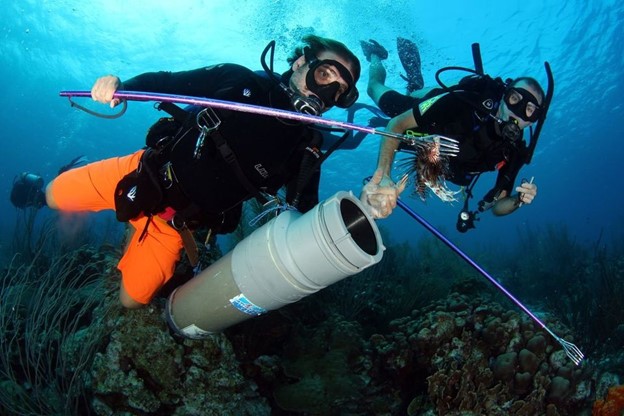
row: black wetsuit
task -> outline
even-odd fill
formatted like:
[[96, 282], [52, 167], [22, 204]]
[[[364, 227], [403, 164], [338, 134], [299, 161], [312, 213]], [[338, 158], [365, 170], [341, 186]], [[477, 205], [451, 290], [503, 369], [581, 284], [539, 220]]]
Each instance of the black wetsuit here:
[[[281, 186], [287, 186], [287, 198], [292, 198], [305, 148], [318, 133], [300, 123], [268, 116], [240, 112], [214, 109], [221, 122], [218, 131], [235, 154], [241, 170], [254, 188], [274, 195]], [[252, 193], [238, 180], [232, 167], [220, 154], [210, 137], [206, 138], [199, 159], [195, 159], [193, 154], [197, 141], [197, 134], [189, 134], [174, 144], [168, 154], [168, 158], [172, 165], [177, 189], [185, 198], [172, 198], [169, 205], [179, 211], [188, 210], [189, 204], [194, 207], [194, 219], [201, 225], [211, 225], [222, 220], [225, 212], [230, 226], [221, 231], [227, 232], [238, 222], [242, 202], [253, 197]], [[205, 97], [275, 108], [292, 110], [288, 97], [274, 82], [244, 67], [233, 64], [220, 64], [214, 66], [181, 72], [157, 72], [143, 74], [124, 82], [123, 89], [130, 90]], [[305, 212], [318, 203], [318, 185], [320, 173], [316, 171], [303, 190], [298, 208]]]
[[383, 113], [392, 118], [409, 110], [410, 110], [418, 99], [409, 95], [405, 95], [393, 90], [385, 92], [379, 99], [378, 106]]
[[[504, 139], [495, 130], [495, 123], [493, 119], [477, 112], [474, 107], [453, 95], [468, 94], [463, 92], [456, 92], [437, 95], [427, 100], [420, 100], [413, 104], [413, 115], [418, 126], [417, 131], [428, 134], [438, 134], [453, 138], [459, 141], [460, 150], [458, 156], [449, 158], [449, 172], [446, 179], [458, 185], [467, 186], [474, 176], [483, 172], [498, 170], [498, 176], [495, 188], [497, 192], [504, 190], [510, 193], [517, 175], [526, 158], [526, 144], [524, 140], [514, 143]], [[493, 97], [491, 102], [496, 103], [500, 102], [500, 97]]]

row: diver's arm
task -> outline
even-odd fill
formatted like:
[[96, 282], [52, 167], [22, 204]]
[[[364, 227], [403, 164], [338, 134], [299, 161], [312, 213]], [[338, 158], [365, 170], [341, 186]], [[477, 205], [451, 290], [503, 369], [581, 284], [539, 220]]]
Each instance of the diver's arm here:
[[[502, 197], [495, 202], [491, 209], [493, 214], [497, 216], [502, 216], [507, 215], [517, 210], [519, 206], [519, 201], [517, 195], [512, 196], [508, 196]], [[502, 192], [505, 193], [505, 191]]]
[[121, 80], [117, 76], [111, 75], [106, 75], [97, 79], [91, 90], [91, 96], [94, 101], [105, 103], [110, 103], [110, 107], [112, 108], [119, 104], [120, 100], [113, 97], [114, 93], [121, 87]]
[[113, 98], [113, 94], [118, 90], [138, 91], [182, 94], [194, 84], [199, 84], [201, 79], [205, 72], [203, 68], [199, 70], [187, 71], [175, 73], [164, 71], [144, 73], [129, 79], [122, 83], [119, 77], [112, 75], [108, 75], [98, 78], [94, 84], [91, 91], [92, 99], [98, 102], [107, 103], [111, 103], [111, 108], [118, 104], [120, 100]]
[[179, 73], [175, 73], [164, 71], [144, 73], [129, 79], [122, 83], [119, 77], [112, 75], [108, 75], [98, 78], [91, 89], [91, 95], [93, 100], [103, 103], [110, 103], [111, 108], [119, 104], [120, 100], [113, 97], [114, 93], [119, 90], [137, 91], [184, 94], [183, 90], [198, 82], [204, 71], [203, 68], [200, 70], [186, 71]]
[[[535, 183], [524, 182], [515, 189], [519, 194], [501, 197], [493, 206], [492, 209], [493, 214], [497, 216], [502, 216], [507, 215], [515, 211], [524, 204], [531, 204], [537, 193], [537, 187]], [[506, 191], [502, 191], [501, 195], [506, 194]]]
[[[407, 181], [407, 177], [403, 177], [396, 185], [390, 175], [396, 151], [398, 150], [399, 144], [398, 140], [384, 137], [380, 146], [378, 158], [377, 168], [372, 178], [364, 187], [361, 192], [360, 199], [368, 209], [369, 213], [375, 218], [385, 218], [390, 215], [392, 211], [396, 206], [396, 202], [400, 194], [405, 188]], [[412, 110], [410, 110], [397, 116], [390, 121], [386, 130], [401, 134], [407, 129], [416, 125]]]
[[108, 75], [98, 78], [94, 84], [91, 91], [92, 98], [96, 101], [104, 103], [110, 103], [112, 108], [121, 101], [112, 97], [117, 90], [136, 91], [211, 97], [215, 91], [229, 87], [234, 81], [251, 74], [250, 70], [239, 65], [231, 64], [221, 64], [187, 71], [171, 72], [167, 71], [149, 72], [138, 75], [122, 82], [118, 76]]
[[[386, 179], [393, 183], [390, 177], [390, 174], [396, 151], [399, 149], [400, 141], [392, 138], [384, 137], [383, 136], [378, 156], [377, 169], [381, 169], [383, 173], [383, 179]], [[411, 109], [391, 119], [386, 129], [394, 133], [403, 134], [407, 129], [417, 127], [413, 114]]]
[[205, 67], [191, 70], [174, 72], [166, 71], [150, 72], [141, 74], [124, 81], [123, 86], [123, 90], [134, 91], [155, 92], [159, 93], [201, 96], [209, 95], [213, 91], [218, 79], [224, 75], [224, 64], [219, 66]]

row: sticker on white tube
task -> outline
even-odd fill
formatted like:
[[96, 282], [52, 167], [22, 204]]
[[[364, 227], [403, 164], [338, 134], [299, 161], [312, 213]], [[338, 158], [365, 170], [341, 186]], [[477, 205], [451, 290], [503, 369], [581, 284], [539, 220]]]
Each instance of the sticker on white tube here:
[[229, 300], [232, 305], [237, 309], [246, 314], [254, 316], [258, 316], [263, 314], [267, 312], [267, 310], [254, 304], [246, 298], [243, 294], [240, 294]]

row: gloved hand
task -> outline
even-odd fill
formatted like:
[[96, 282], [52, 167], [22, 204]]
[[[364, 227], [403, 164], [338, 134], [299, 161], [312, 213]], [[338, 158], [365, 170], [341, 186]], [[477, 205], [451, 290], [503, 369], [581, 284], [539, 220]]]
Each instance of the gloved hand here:
[[396, 201], [405, 188], [408, 180], [408, 176], [404, 175], [397, 185], [388, 177], [383, 175], [382, 169], [377, 169], [369, 182], [365, 184], [360, 195], [360, 199], [371, 216], [376, 219], [387, 218], [396, 206]]
[[536, 196], [537, 192], [537, 188], [536, 184], [529, 182], [525, 181], [515, 188], [516, 192], [518, 192], [518, 198], [520, 205], [525, 204], [530, 204]]
[[111, 75], [107, 75], [97, 79], [91, 90], [92, 100], [103, 103], [110, 103], [110, 107], [113, 108], [119, 104], [121, 100], [113, 97], [114, 93], [120, 88], [121, 82], [118, 77]]

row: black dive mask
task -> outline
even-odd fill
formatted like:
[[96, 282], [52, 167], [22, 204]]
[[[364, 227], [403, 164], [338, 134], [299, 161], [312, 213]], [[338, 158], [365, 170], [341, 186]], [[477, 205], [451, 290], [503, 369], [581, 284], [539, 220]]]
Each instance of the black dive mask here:
[[516, 115], [523, 120], [529, 122], [535, 122], [539, 119], [541, 112], [541, 108], [535, 96], [526, 89], [512, 86], [505, 91], [504, 97], [504, 101], [508, 108]]
[[[328, 59], [320, 60], [313, 54], [308, 46], [304, 50], [304, 55], [309, 68], [306, 78], [306, 87], [319, 98], [326, 109], [335, 106], [342, 108], [348, 108], [358, 99], [359, 95], [352, 76], [346, 67], [337, 61]], [[341, 89], [345, 87], [338, 82], [339, 76], [347, 83], [347, 88], [341, 92]]]

